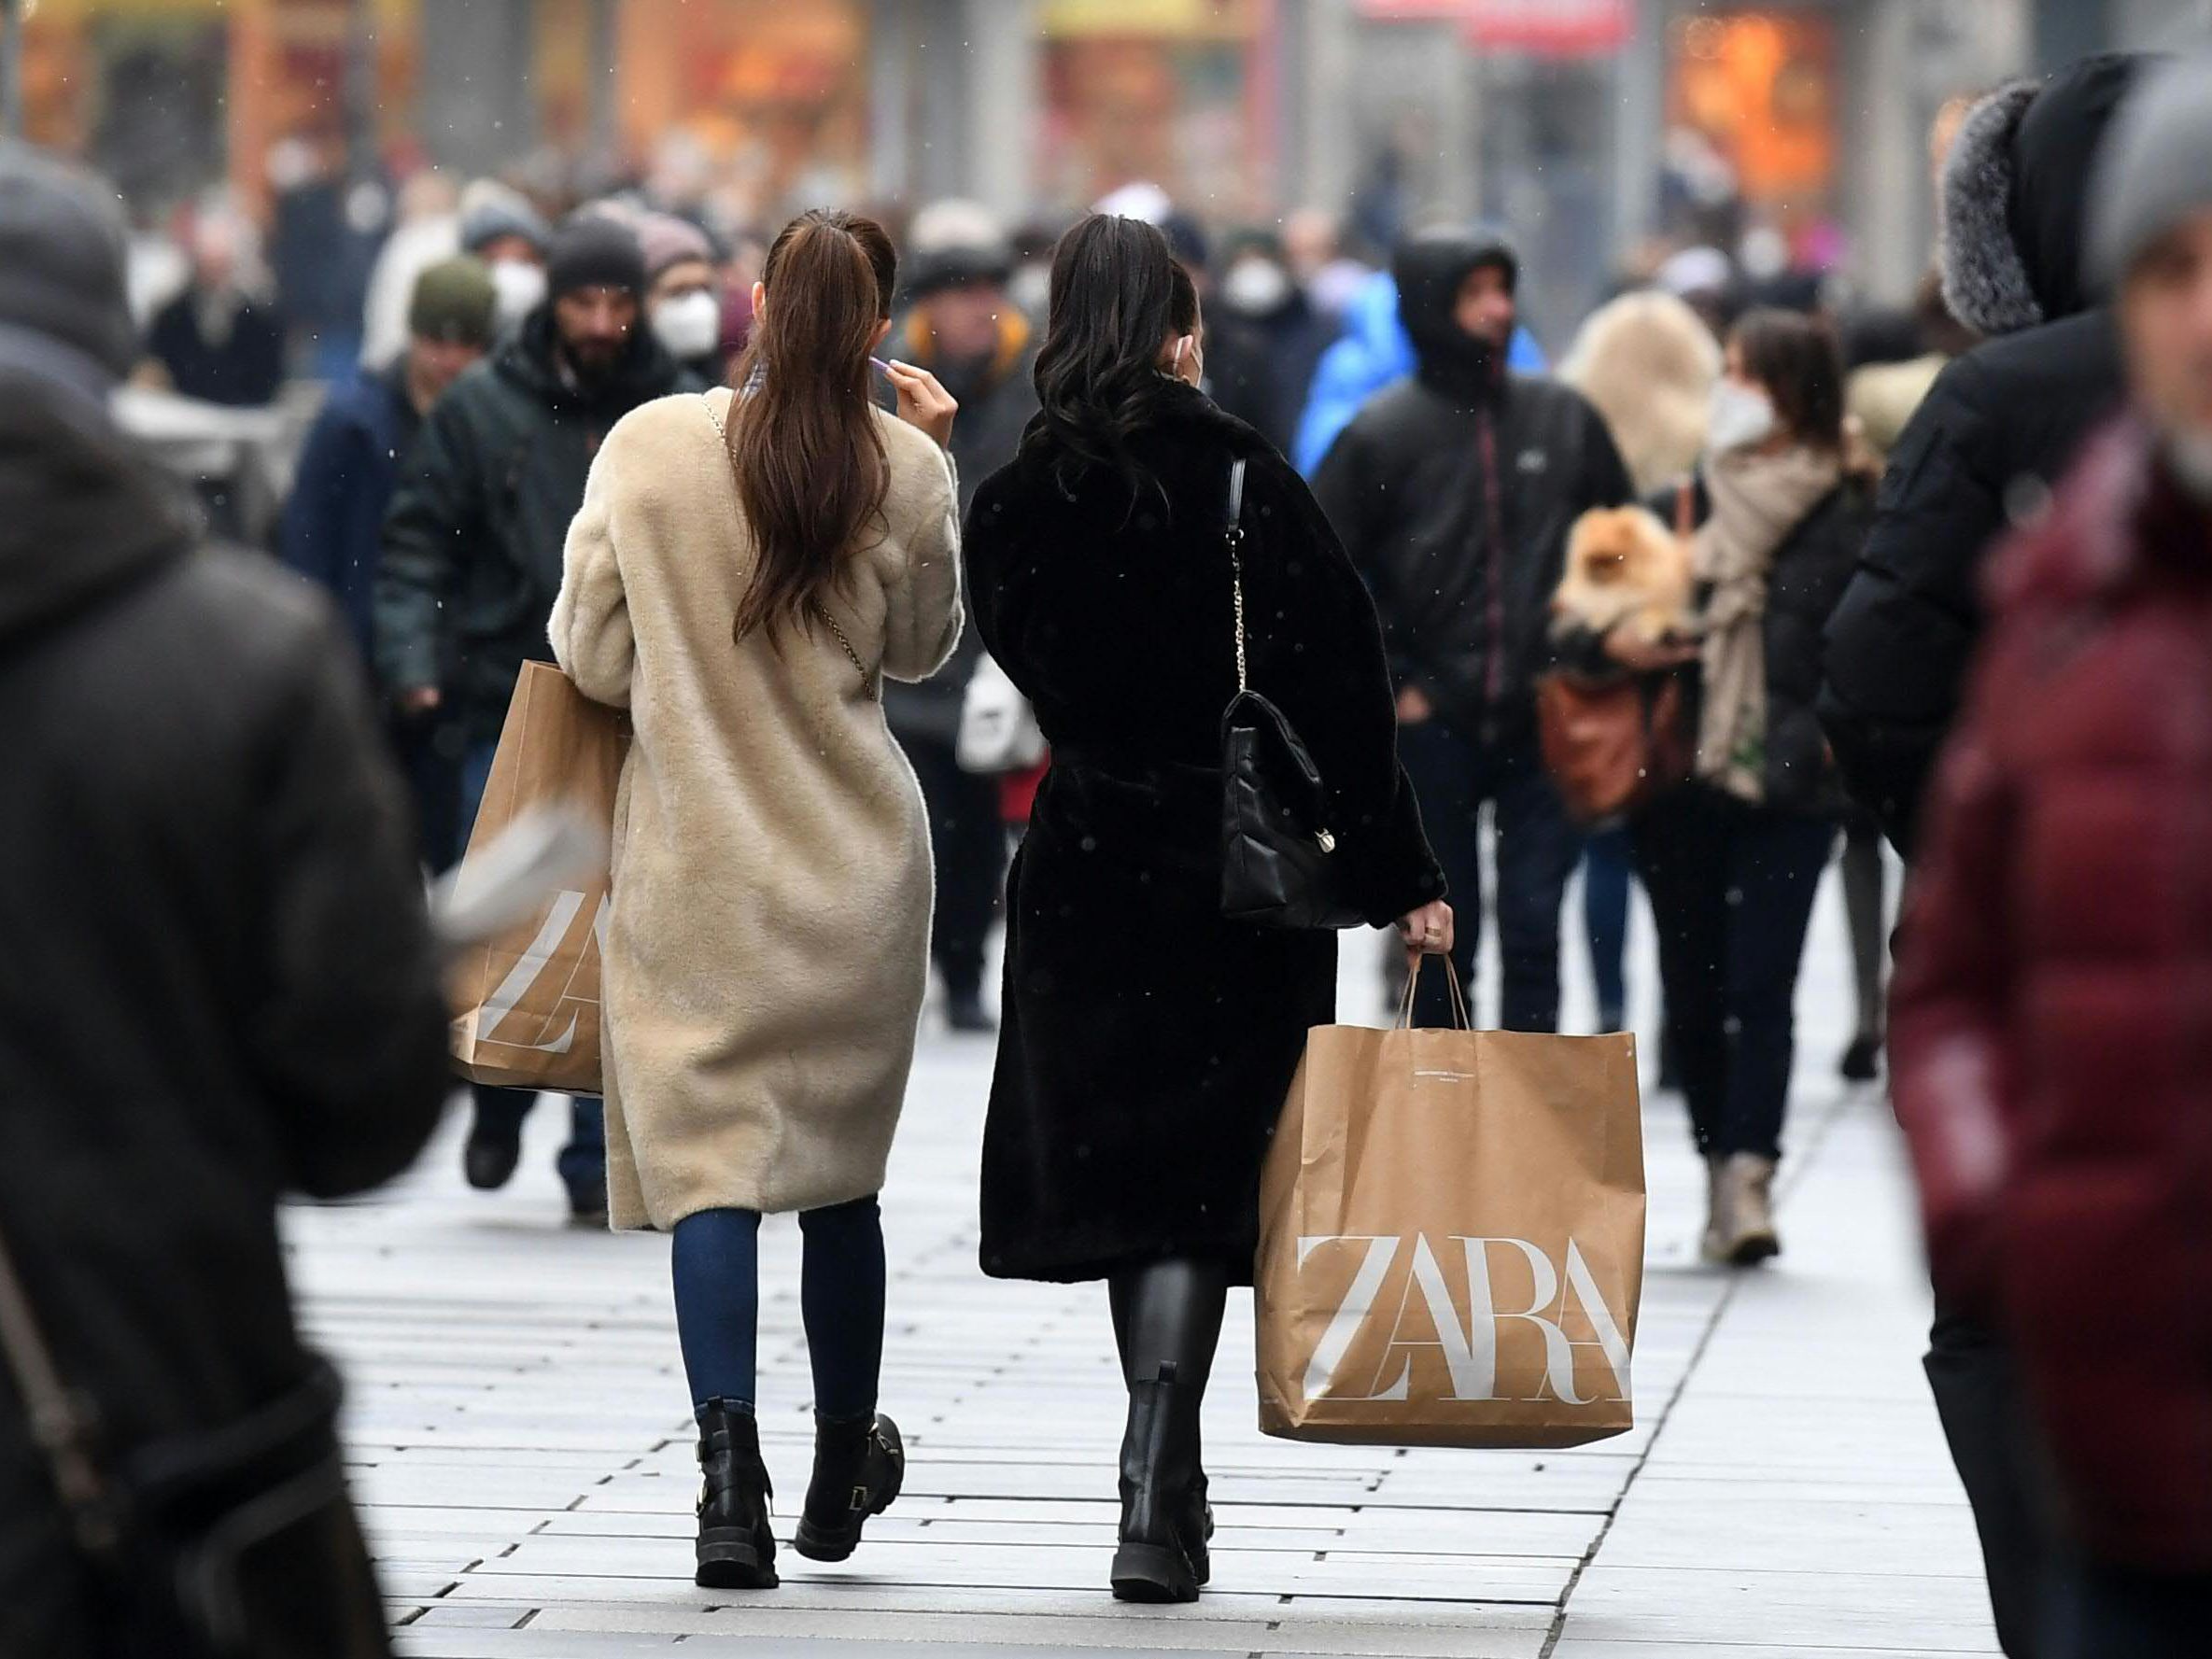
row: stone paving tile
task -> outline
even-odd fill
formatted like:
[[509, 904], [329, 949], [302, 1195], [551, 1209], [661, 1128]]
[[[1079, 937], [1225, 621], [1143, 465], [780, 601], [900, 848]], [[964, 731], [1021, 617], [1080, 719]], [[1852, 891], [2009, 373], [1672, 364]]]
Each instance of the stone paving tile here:
[[[1916, 1371], [1926, 1293], [1917, 1281], [1900, 1175], [1877, 1102], [1843, 1095], [1820, 1074], [1841, 1046], [1846, 965], [1833, 893], [1823, 898], [1800, 997], [1805, 1049], [1783, 1220], [1791, 1252], [1771, 1272], [1744, 1279], [1703, 1269], [1694, 1258], [1701, 1178], [1674, 1101], [1646, 1108], [1652, 1235], [1637, 1354], [1638, 1427], [1628, 1436], [1574, 1451], [1455, 1454], [1281, 1443], [1258, 1434], [1249, 1383], [1250, 1310], [1233, 1303], [1205, 1431], [1221, 1526], [1218, 1587], [1197, 1609], [1120, 1609], [1105, 1594], [1121, 1398], [1099, 1287], [991, 1285], [974, 1270], [974, 1159], [991, 1045], [925, 1039], [885, 1205], [893, 1285], [884, 1401], [905, 1426], [914, 1460], [908, 1493], [853, 1564], [822, 1569], [786, 1555], [783, 1591], [749, 1598], [689, 1584], [689, 1511], [696, 1478], [662, 1238], [568, 1230], [550, 1165], [562, 1114], [535, 1114], [521, 1174], [506, 1193], [471, 1194], [458, 1179], [458, 1121], [417, 1171], [372, 1202], [296, 1209], [286, 1221], [309, 1331], [349, 1370], [350, 1468], [408, 1659], [596, 1659], [608, 1654], [900, 1655], [1137, 1654], [1616, 1659], [1978, 1652], [1989, 1643], [1967, 1522]], [[762, 1426], [787, 1525], [805, 1479], [810, 1430], [795, 1226], [774, 1219], [763, 1231]], [[1655, 979], [1641, 918], [1633, 977], [1649, 1015]], [[1347, 953], [1347, 1009], [1372, 1002], [1357, 951]], [[1570, 1021], [1586, 1005], [1570, 942]]]

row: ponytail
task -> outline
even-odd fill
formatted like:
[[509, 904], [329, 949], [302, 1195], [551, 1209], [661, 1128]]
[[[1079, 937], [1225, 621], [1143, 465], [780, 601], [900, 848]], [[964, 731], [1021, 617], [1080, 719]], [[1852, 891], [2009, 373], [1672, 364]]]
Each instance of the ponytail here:
[[888, 458], [868, 391], [868, 356], [877, 327], [888, 316], [895, 283], [895, 253], [881, 225], [839, 211], [810, 210], [783, 228], [767, 256], [761, 281], [773, 300], [756, 324], [737, 376], [740, 390], [726, 430], [740, 499], [757, 551], [758, 566], [732, 628], [739, 641], [760, 630], [775, 641], [788, 624], [808, 624], [868, 519], [880, 514], [889, 484]]

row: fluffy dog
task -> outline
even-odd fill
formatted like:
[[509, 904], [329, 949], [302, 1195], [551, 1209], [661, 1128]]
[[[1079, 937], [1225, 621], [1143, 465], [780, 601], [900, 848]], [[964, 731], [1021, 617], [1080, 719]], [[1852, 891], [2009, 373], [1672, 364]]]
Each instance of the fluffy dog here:
[[1692, 569], [1689, 546], [1649, 510], [1635, 506], [1587, 511], [1573, 525], [1567, 554], [1565, 576], [1551, 603], [1556, 625], [1576, 626], [1600, 635], [1624, 626], [1649, 643], [1693, 639], [1696, 631], [1691, 613]]

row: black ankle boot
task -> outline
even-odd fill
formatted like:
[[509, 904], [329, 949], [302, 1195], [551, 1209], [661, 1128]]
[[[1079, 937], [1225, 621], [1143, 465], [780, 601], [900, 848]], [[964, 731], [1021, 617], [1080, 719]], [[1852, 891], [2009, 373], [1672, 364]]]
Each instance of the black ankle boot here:
[[1177, 1382], [1177, 1367], [1173, 1361], [1161, 1364], [1157, 1379], [1132, 1385], [1128, 1427], [1122, 1452], [1120, 1490], [1122, 1505], [1120, 1542], [1112, 1568], [1112, 1591], [1118, 1600], [1150, 1603], [1178, 1603], [1197, 1601], [1203, 1579], [1198, 1567], [1205, 1556], [1206, 1510], [1197, 1465], [1199, 1399]]
[[698, 1456], [704, 1481], [698, 1510], [696, 1583], [703, 1587], [729, 1589], [770, 1589], [780, 1585], [774, 1564], [776, 1546], [769, 1520], [772, 1487], [761, 1455], [756, 1421], [752, 1408], [738, 1401], [710, 1400], [701, 1415]]
[[833, 1418], [816, 1414], [817, 1441], [814, 1470], [793, 1545], [801, 1555], [815, 1561], [837, 1562], [850, 1558], [860, 1542], [865, 1521], [888, 1510], [904, 1486], [905, 1453], [897, 1426], [881, 1413], [856, 1418]]

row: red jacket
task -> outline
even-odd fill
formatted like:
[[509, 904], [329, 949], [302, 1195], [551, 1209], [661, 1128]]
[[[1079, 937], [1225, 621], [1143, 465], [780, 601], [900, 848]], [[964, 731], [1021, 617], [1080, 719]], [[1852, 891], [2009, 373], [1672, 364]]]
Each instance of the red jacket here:
[[1938, 773], [1934, 831], [1902, 931], [1892, 1028], [1895, 1100], [1918, 1168], [1936, 1278], [1948, 1296], [1994, 1315], [2016, 1348], [2080, 1537], [2099, 1557], [2150, 1569], [2212, 1571], [2212, 513], [2190, 502], [2153, 467], [2146, 436], [2130, 424], [2095, 440], [2042, 524], [2016, 539], [1991, 567], [1991, 626], [1965, 714]]

